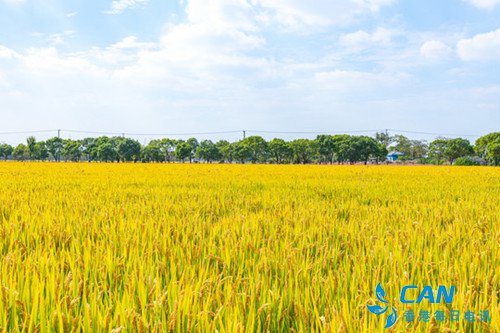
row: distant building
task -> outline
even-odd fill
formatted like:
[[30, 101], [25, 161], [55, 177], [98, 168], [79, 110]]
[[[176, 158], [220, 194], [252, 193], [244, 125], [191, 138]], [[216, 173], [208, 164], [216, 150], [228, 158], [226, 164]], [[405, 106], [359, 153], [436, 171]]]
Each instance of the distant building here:
[[405, 155], [406, 154], [396, 151], [391, 151], [387, 156], [388, 161], [396, 161], [401, 157]]

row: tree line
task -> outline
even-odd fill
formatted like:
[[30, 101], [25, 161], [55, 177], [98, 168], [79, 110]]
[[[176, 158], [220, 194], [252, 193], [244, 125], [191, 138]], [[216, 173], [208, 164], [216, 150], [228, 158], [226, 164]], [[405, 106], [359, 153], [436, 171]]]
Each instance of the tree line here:
[[481, 164], [500, 165], [500, 132], [491, 133], [480, 138], [473, 145], [465, 138], [438, 138], [429, 143], [421, 140], [412, 140], [402, 135], [391, 135], [381, 132], [372, 137], [366, 136], [336, 135], [319, 135], [314, 139], [299, 139], [288, 141], [278, 138], [267, 141], [259, 136], [251, 136], [239, 141], [233, 142], [222, 140], [215, 142], [208, 140], [199, 141], [195, 138], [184, 140], [176, 140], [167, 138], [154, 140], [145, 145], [131, 138], [102, 136], [95, 138], [89, 137], [81, 140], [63, 139], [57, 136], [42, 142], [31, 136], [25, 142], [14, 147], [7, 144], [0, 144], [0, 156], [4, 159], [43, 161], [136, 162], [173, 162], [266, 163], [285, 164], [334, 163], [345, 164], [386, 162], [389, 151], [397, 151], [403, 154], [399, 159], [404, 162], [411, 162], [425, 164], [439, 164], [476, 165]]

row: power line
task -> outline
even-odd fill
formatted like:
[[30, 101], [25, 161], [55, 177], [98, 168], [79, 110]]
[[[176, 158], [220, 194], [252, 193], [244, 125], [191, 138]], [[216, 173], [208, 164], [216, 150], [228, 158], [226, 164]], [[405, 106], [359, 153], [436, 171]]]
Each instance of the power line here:
[[314, 135], [314, 134], [318, 135], [322, 134], [341, 133], [345, 134], [352, 133], [372, 133], [382, 131], [384, 130], [377, 129], [373, 129], [371, 130], [362, 130], [340, 131], [335, 131], [337, 130], [329, 131], [274, 131], [252, 130], [247, 130], [246, 132], [258, 133], [265, 134], [295, 134]]
[[283, 131], [261, 130], [237, 130], [223, 131], [201, 132], [181, 132], [159, 133], [120, 132], [93, 131], [69, 129], [48, 129], [46, 130], [9, 131], [4, 132], [0, 132], [0, 135], [13, 135], [28, 134], [49, 133], [53, 133], [60, 137], [63, 132], [69, 133], [103, 135], [130, 136], [185, 136], [208, 135], [234, 134], [243, 132], [243, 136], [246, 137], [248, 133], [263, 134], [304, 135], [314, 135], [338, 133], [346, 134], [367, 133], [384, 132], [389, 131], [395, 133], [426, 135], [458, 137], [479, 137], [482, 135], [474, 134], [456, 134], [432, 132], [417, 131], [398, 129], [377, 129], [355, 130], [349, 130], [343, 131], [339, 130], [321, 131]]
[[479, 137], [482, 135], [472, 134], [460, 134], [440, 133], [432, 132], [412, 131], [396, 129], [371, 129], [367, 130], [359, 130], [337, 131], [338, 130], [330, 131], [274, 131], [252, 130], [248, 130], [247, 132], [259, 133], [266, 134], [311, 134], [313, 135], [337, 133], [347, 134], [362, 133], [368, 133], [385, 132], [389, 131], [399, 133], [415, 134], [426, 135], [447, 136], [458, 137]]
[[10, 135], [27, 134], [33, 134], [42, 133], [57, 132], [57, 130], [55, 129], [53, 130], [40, 130], [22, 131], [16, 131], [0, 132], [0, 135]]
[[445, 136], [458, 137], [479, 137], [482, 135], [472, 134], [458, 134], [442, 133], [430, 132], [412, 131], [396, 129], [388, 129], [388, 131], [402, 133], [412, 134], [429, 135], [442, 136], [447, 137]]
[[92, 131], [76, 130], [62, 129], [61, 131], [65, 132], [81, 134], [93, 134], [106, 135], [129, 136], [177, 136], [200, 135], [209, 135], [228, 134], [241, 133], [241, 130], [228, 131], [206, 132], [197, 132], [175, 133], [143, 133], [121, 132], [114, 132]]

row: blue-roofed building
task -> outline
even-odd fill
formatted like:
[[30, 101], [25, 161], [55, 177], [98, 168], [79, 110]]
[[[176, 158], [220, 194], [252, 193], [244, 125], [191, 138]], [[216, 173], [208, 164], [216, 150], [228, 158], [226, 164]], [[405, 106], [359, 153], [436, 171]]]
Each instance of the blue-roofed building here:
[[391, 151], [387, 156], [388, 161], [392, 161], [392, 162], [396, 161], [401, 157], [405, 155], [406, 154], [396, 151]]

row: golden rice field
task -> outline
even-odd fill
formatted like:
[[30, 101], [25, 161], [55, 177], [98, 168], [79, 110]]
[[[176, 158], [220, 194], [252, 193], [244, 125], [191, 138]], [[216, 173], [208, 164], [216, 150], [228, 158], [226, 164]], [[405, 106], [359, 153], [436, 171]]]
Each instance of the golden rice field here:
[[[476, 167], [318, 166], [131, 164], [8, 163], [0, 163], [0, 332], [315, 332], [499, 332], [500, 168]], [[456, 285], [456, 293], [452, 305], [438, 304], [402, 305], [399, 301], [399, 289], [408, 283], [420, 286]], [[458, 321], [406, 323], [401, 313], [408, 309], [446, 310], [475, 311], [490, 310], [492, 323]], [[384, 329], [386, 315], [377, 316], [367, 311], [367, 305], [377, 304], [374, 287], [381, 282], [388, 300], [397, 307], [400, 316], [393, 328]]]

